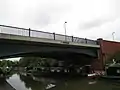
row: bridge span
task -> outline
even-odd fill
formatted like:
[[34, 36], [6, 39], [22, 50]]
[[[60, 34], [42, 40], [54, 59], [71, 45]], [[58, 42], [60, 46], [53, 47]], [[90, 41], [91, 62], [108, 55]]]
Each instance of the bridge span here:
[[98, 56], [98, 51], [100, 47], [101, 46], [97, 44], [97, 41], [93, 40], [92, 40], [81, 38], [70, 36], [46, 32], [39, 31], [35, 30], [28, 29], [15, 27], [10, 26], [0, 25], [0, 58], [11, 57], [19, 56], [32, 55], [37, 55], [43, 57], [47, 57], [60, 59], [73, 58], [80, 56], [85, 55], [95, 58]]

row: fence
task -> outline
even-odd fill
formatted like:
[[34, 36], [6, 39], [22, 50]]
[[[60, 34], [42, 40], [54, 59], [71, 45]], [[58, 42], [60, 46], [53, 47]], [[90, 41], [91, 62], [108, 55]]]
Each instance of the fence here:
[[28, 29], [16, 27], [3, 25], [0, 25], [0, 33], [11, 34], [16, 35], [27, 36], [32, 37], [43, 38], [55, 40], [59, 40], [63, 41], [72, 42], [78, 43], [91, 44], [95, 45], [98, 43], [96, 41], [88, 39], [81, 38], [70, 36], [58, 34], [46, 32], [35, 30]]

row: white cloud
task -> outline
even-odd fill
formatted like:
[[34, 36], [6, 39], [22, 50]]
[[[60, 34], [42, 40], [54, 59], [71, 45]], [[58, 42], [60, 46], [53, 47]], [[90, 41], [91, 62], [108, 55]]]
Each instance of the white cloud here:
[[67, 21], [67, 33], [68, 35], [72, 35], [81, 37], [85, 38], [84, 37], [88, 38], [95, 39], [102, 37], [102, 38], [111, 40], [112, 38], [112, 32], [115, 32], [115, 38], [116, 40], [120, 40], [120, 36], [118, 35], [120, 27], [120, 4], [120, 0], [0, 0], [0, 24], [10, 25], [28, 28], [31, 27], [29, 28], [37, 29], [45, 31], [54, 32], [64, 34], [64, 29], [63, 27], [64, 21]]

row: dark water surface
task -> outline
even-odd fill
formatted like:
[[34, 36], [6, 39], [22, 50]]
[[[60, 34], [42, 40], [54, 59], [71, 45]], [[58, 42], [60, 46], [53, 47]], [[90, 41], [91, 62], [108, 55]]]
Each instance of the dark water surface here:
[[[113, 81], [109, 80], [92, 80], [85, 78], [59, 78], [61, 77], [56, 78], [52, 78], [38, 77], [37, 78], [35, 77], [27, 76], [19, 74], [13, 74], [12, 76], [7, 79], [7, 83], [14, 87], [17, 90], [45, 90], [46, 86], [50, 84], [51, 83], [55, 85], [56, 86], [48, 90], [120, 90], [120, 82]], [[1, 87], [4, 85], [0, 84], [0, 88]], [[0, 89], [1, 90], [8, 90], [6, 89]], [[10, 88], [9, 90], [11, 90]]]

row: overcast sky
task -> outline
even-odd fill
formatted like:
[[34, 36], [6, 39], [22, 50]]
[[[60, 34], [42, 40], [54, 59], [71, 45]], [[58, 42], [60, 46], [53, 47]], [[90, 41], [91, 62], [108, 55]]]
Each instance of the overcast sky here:
[[36, 29], [43, 31], [53, 32], [58, 33], [64, 34], [64, 22], [67, 21], [67, 34], [70, 35], [86, 38], [94, 39], [101, 38], [109, 40], [112, 40], [112, 32], [115, 32], [115, 40], [120, 40], [120, 34], [119, 36], [120, 30], [120, 0], [0, 0], [0, 24], [9, 25], [27, 28]]

